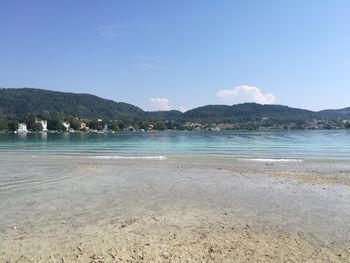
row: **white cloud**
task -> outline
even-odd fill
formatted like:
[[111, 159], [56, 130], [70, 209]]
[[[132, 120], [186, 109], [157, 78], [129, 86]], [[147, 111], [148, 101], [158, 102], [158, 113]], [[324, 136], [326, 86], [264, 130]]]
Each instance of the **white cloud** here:
[[172, 109], [171, 108], [169, 104], [169, 100], [166, 98], [150, 98], [150, 101], [152, 105], [153, 105], [156, 110], [168, 111]]
[[272, 104], [276, 101], [276, 97], [271, 93], [263, 94], [260, 89], [252, 86], [241, 85], [234, 88], [230, 90], [227, 89], [218, 91], [216, 95], [226, 103], [234, 103], [253, 102], [261, 104]]
[[185, 107], [181, 106], [177, 109], [180, 110], [178, 111], [185, 112], [189, 110]]

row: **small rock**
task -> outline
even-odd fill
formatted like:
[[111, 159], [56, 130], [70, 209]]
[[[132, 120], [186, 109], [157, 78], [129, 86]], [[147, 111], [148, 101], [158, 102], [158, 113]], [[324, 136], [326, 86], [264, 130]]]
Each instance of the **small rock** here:
[[15, 226], [13, 226], [12, 229], [15, 230], [18, 228]]

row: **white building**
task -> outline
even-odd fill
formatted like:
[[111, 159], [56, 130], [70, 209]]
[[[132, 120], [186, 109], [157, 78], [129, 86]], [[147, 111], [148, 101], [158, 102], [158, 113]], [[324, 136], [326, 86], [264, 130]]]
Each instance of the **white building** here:
[[47, 126], [47, 120], [40, 120], [36, 119], [35, 121], [36, 123], [40, 123], [42, 126], [42, 130], [43, 132], [47, 132], [48, 131]]
[[41, 122], [43, 130], [42, 128], [43, 133], [44, 132], [47, 132], [48, 131], [47, 126], [47, 121], [45, 120], [46, 121], [42, 120]]
[[70, 123], [68, 122], [64, 122], [62, 123], [63, 125], [66, 129], [66, 131], [69, 131], [70, 127]]
[[20, 133], [24, 133], [28, 132], [27, 127], [28, 126], [24, 123], [19, 123], [18, 128], [17, 132], [18, 131]]
[[87, 128], [86, 124], [83, 120], [80, 124], [80, 129], [82, 130]]

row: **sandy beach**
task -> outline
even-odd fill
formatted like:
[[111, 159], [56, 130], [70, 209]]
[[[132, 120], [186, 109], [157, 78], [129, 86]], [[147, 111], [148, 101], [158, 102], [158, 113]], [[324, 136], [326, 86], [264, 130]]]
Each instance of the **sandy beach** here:
[[230, 159], [226, 158], [170, 158], [162, 160], [94, 159], [88, 156], [1, 154], [0, 186], [0, 262], [350, 262], [350, 161], [324, 161], [280, 162]]

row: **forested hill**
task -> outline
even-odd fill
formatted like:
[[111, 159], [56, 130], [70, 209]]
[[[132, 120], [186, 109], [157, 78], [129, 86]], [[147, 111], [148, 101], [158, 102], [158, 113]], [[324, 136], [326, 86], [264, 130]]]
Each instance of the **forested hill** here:
[[47, 90], [27, 88], [17, 89], [0, 89], [0, 119], [20, 119], [25, 117], [29, 114], [40, 116], [59, 117], [64, 118], [70, 116], [89, 119], [105, 119], [109, 120], [118, 119], [130, 120], [135, 119], [149, 119], [187, 121], [197, 121], [205, 123], [231, 123], [257, 121], [264, 119], [269, 119], [277, 123], [293, 121], [305, 121], [315, 119], [338, 120], [345, 119], [350, 120], [350, 108], [335, 110], [326, 110], [317, 112], [289, 107], [280, 105], [262, 105], [254, 103], [246, 103], [229, 106], [225, 105], [209, 105], [193, 109], [183, 113], [179, 111], [163, 111], [147, 112], [136, 106], [129, 104], [105, 99], [92, 95], [61, 92]]
[[346, 108], [337, 110], [325, 110], [318, 112], [318, 116], [321, 118], [328, 119], [350, 119], [350, 107]]
[[157, 119], [163, 119], [167, 120], [168, 119], [175, 120], [182, 119], [183, 113], [180, 111], [175, 110], [172, 110], [168, 111], [151, 111], [147, 112], [147, 116], [150, 118]]
[[312, 111], [294, 108], [289, 107], [280, 105], [264, 105], [253, 103], [245, 103], [230, 106], [224, 105], [210, 105], [197, 108], [188, 111], [184, 114], [184, 118], [189, 119], [194, 119], [198, 121], [204, 120], [208, 120], [212, 121], [216, 120], [220, 122], [236, 122], [254, 120], [258, 120], [264, 118], [269, 118], [277, 120], [279, 119], [288, 120], [306, 120], [310, 119], [317, 118], [317, 113]]
[[66, 116], [76, 116], [82, 118], [104, 118], [108, 119], [123, 118], [131, 118], [144, 116], [145, 112], [141, 109], [130, 104], [104, 99], [93, 95], [61, 92], [38, 89], [26, 88], [20, 89], [0, 89], [0, 118], [19, 118], [24, 117], [30, 113], [35, 115]]

